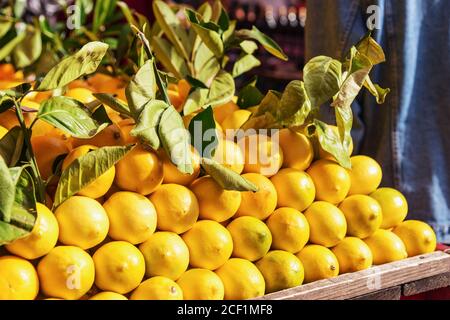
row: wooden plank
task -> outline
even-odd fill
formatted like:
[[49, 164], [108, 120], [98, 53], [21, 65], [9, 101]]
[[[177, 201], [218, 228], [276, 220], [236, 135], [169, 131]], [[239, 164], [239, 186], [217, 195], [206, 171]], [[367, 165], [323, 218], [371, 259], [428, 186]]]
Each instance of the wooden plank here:
[[367, 294], [353, 298], [350, 299], [352, 300], [400, 300], [401, 296], [402, 290], [401, 286], [397, 286], [393, 287]]
[[403, 296], [410, 296], [442, 288], [450, 286], [450, 272], [430, 277], [412, 282], [404, 284], [403, 287]]
[[257, 299], [262, 300], [268, 299], [273, 300], [317, 300], [332, 299], [337, 300], [348, 299], [407, 283], [444, 273], [450, 272], [450, 255], [443, 252], [434, 252], [429, 254], [418, 256], [387, 264], [373, 267], [369, 269], [358, 272], [346, 274], [330, 279], [321, 280], [312, 283], [266, 295]]

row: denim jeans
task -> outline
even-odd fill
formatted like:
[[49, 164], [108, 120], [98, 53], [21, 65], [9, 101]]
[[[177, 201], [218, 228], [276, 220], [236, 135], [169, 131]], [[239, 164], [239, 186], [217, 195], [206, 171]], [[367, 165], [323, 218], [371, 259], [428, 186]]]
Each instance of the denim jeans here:
[[[385, 49], [387, 61], [372, 70], [372, 79], [383, 87], [392, 88], [384, 105], [377, 105], [374, 98], [365, 92], [361, 93], [353, 106], [355, 121], [352, 133], [356, 147], [355, 152], [374, 157], [383, 167], [383, 185], [399, 189], [407, 198], [409, 205], [408, 219], [417, 219], [428, 222], [435, 230], [440, 242], [450, 243], [450, 40], [450, 1], [443, 0], [307, 0], [308, 14], [306, 29], [306, 60], [318, 55], [327, 55], [337, 58], [345, 56], [351, 45], [356, 43], [367, 31], [366, 21], [371, 14], [366, 13], [369, 5], [377, 5], [379, 12], [378, 29], [374, 31], [373, 36]], [[324, 120], [331, 120], [332, 114], [328, 107], [323, 113]]]

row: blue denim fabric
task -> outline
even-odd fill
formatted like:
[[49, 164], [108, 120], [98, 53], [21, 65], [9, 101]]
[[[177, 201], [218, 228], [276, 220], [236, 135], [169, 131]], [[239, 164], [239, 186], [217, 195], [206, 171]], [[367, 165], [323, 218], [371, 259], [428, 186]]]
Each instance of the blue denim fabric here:
[[[404, 193], [409, 203], [409, 213], [407, 219], [417, 219], [425, 221], [433, 226], [440, 241], [450, 244], [450, 54], [450, 1], [444, 0], [308, 0], [308, 17], [306, 29], [306, 52], [307, 60], [314, 56], [323, 54], [339, 58], [345, 56], [351, 45], [355, 43], [367, 32], [366, 21], [369, 16], [366, 12], [368, 5], [377, 4], [380, 9], [380, 29], [375, 31], [373, 35], [385, 50], [387, 62], [376, 67], [372, 74], [372, 79], [384, 87], [390, 87], [391, 91], [384, 105], [379, 106], [369, 94], [363, 92], [354, 104], [355, 122], [352, 134], [355, 142], [356, 152], [374, 157], [383, 167], [383, 186], [391, 186], [399, 189]], [[322, 115], [326, 120], [330, 120], [331, 114], [328, 110]]]

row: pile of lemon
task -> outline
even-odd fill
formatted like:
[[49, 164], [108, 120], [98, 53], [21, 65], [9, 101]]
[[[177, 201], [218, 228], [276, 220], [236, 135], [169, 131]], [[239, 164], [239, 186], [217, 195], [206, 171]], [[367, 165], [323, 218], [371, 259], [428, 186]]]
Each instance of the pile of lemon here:
[[[231, 102], [214, 110], [220, 141], [213, 158], [241, 175], [259, 187], [257, 192], [242, 192], [225, 190], [209, 176], [200, 176], [199, 156], [193, 148], [194, 173], [181, 174], [164, 153], [148, 150], [139, 144], [113, 167], [79, 192], [64, 202], [52, 213], [45, 205], [37, 204], [38, 220], [31, 234], [6, 246], [7, 253], [0, 257], [0, 299], [246, 299], [311, 282], [434, 251], [436, 244], [435, 234], [427, 224], [415, 220], [404, 221], [408, 210], [406, 199], [400, 192], [390, 188], [379, 188], [382, 177], [381, 167], [368, 156], [352, 156], [352, 170], [343, 169], [329, 154], [320, 149], [315, 156], [310, 140], [304, 134], [285, 128], [278, 133], [279, 148], [274, 147], [274, 137], [257, 135], [245, 138], [244, 144], [227, 139], [222, 130], [239, 128], [247, 119], [250, 113]], [[113, 124], [93, 139], [81, 140], [68, 137], [55, 128], [38, 121], [33, 132], [32, 141], [40, 171], [45, 179], [50, 178], [49, 189], [51, 195], [52, 165], [58, 156], [64, 155], [63, 169], [77, 158], [98, 147], [137, 142], [128, 134], [134, 124], [108, 109]], [[89, 83], [81, 82], [72, 85], [67, 95], [86, 103], [93, 101], [92, 91], [106, 91], [105, 80], [98, 76]], [[248, 143], [252, 138], [256, 139], [257, 154], [266, 154], [268, 162], [249, 161]], [[16, 124], [8, 112], [0, 114], [0, 133]], [[44, 98], [41, 93], [23, 102], [33, 108]], [[114, 93], [123, 93], [119, 83]], [[186, 126], [191, 117], [186, 117]]]

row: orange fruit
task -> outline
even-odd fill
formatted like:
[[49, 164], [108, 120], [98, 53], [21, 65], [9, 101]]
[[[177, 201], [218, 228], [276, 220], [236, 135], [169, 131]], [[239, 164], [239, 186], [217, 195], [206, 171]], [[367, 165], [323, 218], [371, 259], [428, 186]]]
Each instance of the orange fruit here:
[[31, 141], [33, 149], [36, 159], [39, 170], [43, 179], [48, 179], [53, 173], [53, 166], [56, 159], [61, 155], [68, 154], [70, 150], [66, 142], [59, 138], [53, 137], [39, 136], [37, 137], [32, 137]]

